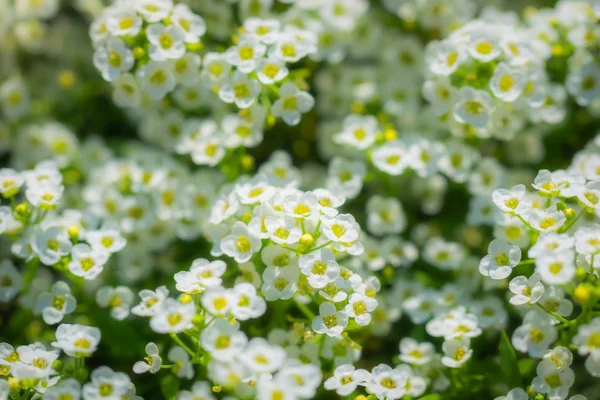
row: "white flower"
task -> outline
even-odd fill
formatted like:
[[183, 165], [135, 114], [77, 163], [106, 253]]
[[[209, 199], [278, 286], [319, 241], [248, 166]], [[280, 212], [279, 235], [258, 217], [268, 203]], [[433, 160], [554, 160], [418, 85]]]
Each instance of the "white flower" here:
[[232, 297], [234, 298], [233, 305], [230, 311], [233, 316], [238, 320], [243, 321], [253, 318], [257, 318], [263, 315], [267, 309], [265, 301], [262, 297], [258, 296], [256, 289], [252, 284], [243, 282], [244, 283], [237, 283], [232, 291]]
[[[124, 397], [128, 391], [131, 384], [129, 377], [125, 373], [115, 372], [110, 368], [105, 366], [103, 366], [96, 369], [92, 372], [90, 377], [91, 381], [83, 385], [82, 391], [83, 399], [86, 400], [95, 400], [106, 399], [115, 400]], [[147, 2], [151, 0], [144, 0]]]
[[328, 335], [329, 336], [340, 336], [347, 325], [348, 321], [348, 316], [346, 311], [337, 311], [334, 304], [325, 302], [319, 306], [319, 316], [315, 317], [312, 322], [312, 328], [315, 332]]
[[365, 326], [370, 324], [372, 317], [370, 313], [374, 311], [377, 307], [378, 303], [376, 299], [357, 293], [352, 293], [349, 298], [348, 303], [345, 308], [345, 310], [348, 316], [354, 318], [357, 324], [361, 326]]
[[186, 293], [200, 293], [208, 288], [213, 287], [220, 286], [222, 282], [221, 278], [228, 266], [222, 260], [216, 260], [211, 262], [202, 258], [200, 258], [193, 261], [189, 271], [183, 271], [177, 272], [174, 276], [175, 281], [177, 282], [176, 287], [178, 291]]
[[167, 62], [161, 62], [150, 60], [149, 62], [137, 70], [136, 76], [140, 86], [144, 88], [152, 100], [161, 100], [170, 92], [175, 88], [176, 82], [175, 77], [172, 71], [171, 64]]
[[118, 252], [124, 248], [127, 242], [125, 238], [121, 234], [119, 230], [114, 227], [107, 226], [99, 230], [86, 232], [85, 238], [92, 248], [101, 251], [112, 253]]
[[442, 363], [446, 366], [450, 368], [459, 368], [467, 361], [471, 358], [473, 351], [470, 347], [470, 339], [453, 339], [444, 341], [442, 348], [444, 355], [442, 359]]
[[62, 257], [70, 253], [73, 248], [73, 246], [66, 231], [65, 231], [59, 227], [51, 227], [45, 230], [36, 232], [31, 238], [31, 248], [39, 257], [41, 262], [46, 265], [50, 266], [57, 263]]
[[258, 63], [263, 57], [266, 51], [266, 46], [259, 41], [254, 35], [244, 35], [239, 38], [236, 46], [230, 47], [225, 54], [225, 59], [234, 66], [236, 66], [239, 71], [247, 74], [254, 71], [257, 67]]
[[163, 303], [168, 296], [169, 292], [166, 286], [161, 286], [154, 291], [146, 289], [141, 290], [139, 293], [141, 299], [141, 303], [135, 306], [131, 311], [134, 315], [141, 316], [152, 316], [156, 315], [157, 311], [161, 308]]
[[371, 370], [371, 378], [367, 383], [366, 388], [372, 393], [376, 395], [378, 399], [401, 399], [406, 393], [406, 388], [409, 376], [408, 378], [407, 370], [398, 368], [393, 369], [389, 366], [384, 364], [380, 364]]
[[544, 210], [538, 209], [533, 209], [529, 215], [528, 222], [536, 229], [541, 232], [551, 232], [555, 231], [559, 229], [563, 226], [566, 221], [566, 218], [563, 212], [557, 210], [556, 206], [552, 206]]
[[184, 31], [175, 25], [166, 26], [161, 23], [150, 24], [146, 29], [146, 35], [150, 44], [148, 51], [148, 54], [152, 60], [161, 61], [172, 59], [179, 59], [185, 54]]
[[107, 252], [92, 249], [89, 245], [80, 243], [73, 246], [72, 253], [71, 251], [72, 259], [67, 266], [74, 275], [82, 277], [88, 280], [93, 280], [103, 271], [104, 265], [107, 261], [109, 257]]
[[506, 102], [513, 102], [519, 97], [525, 88], [526, 84], [526, 77], [524, 73], [519, 70], [512, 68], [506, 64], [501, 62], [496, 67], [493, 75], [490, 80], [490, 88], [495, 96]]
[[468, 51], [471, 56], [476, 59], [483, 62], [488, 62], [500, 56], [501, 50], [496, 35], [486, 31], [482, 26], [480, 29], [472, 33], [472, 41], [468, 47]]
[[239, 330], [239, 324], [228, 321], [224, 319], [218, 318], [214, 323], [209, 326], [201, 333], [200, 342], [203, 348], [209, 352], [214, 359], [224, 362], [231, 362], [243, 352], [248, 341], [245, 333]]
[[96, 350], [101, 338], [101, 330], [95, 327], [73, 324], [60, 324], [56, 331], [56, 341], [52, 343], [53, 347], [63, 350], [68, 355], [72, 357], [90, 357]]
[[510, 303], [514, 305], [535, 304], [540, 300], [544, 293], [544, 286], [541, 282], [540, 275], [535, 273], [528, 278], [524, 276], [518, 276], [512, 279], [509, 284], [509, 289], [515, 295], [510, 298]]
[[177, 377], [181, 378], [192, 379], [194, 375], [194, 368], [190, 361], [190, 357], [186, 351], [182, 347], [176, 346], [169, 350], [169, 352], [167, 355], [168, 360], [172, 362], [173, 365], [172, 370]]
[[452, 270], [458, 268], [465, 256], [465, 252], [463, 247], [460, 244], [452, 242], [448, 242], [438, 237], [432, 237], [426, 243], [423, 252], [424, 259], [431, 264], [443, 270]]
[[249, 261], [253, 254], [259, 251], [262, 247], [261, 240], [252, 233], [244, 223], [239, 221], [234, 224], [230, 235], [224, 237], [221, 241], [221, 250], [227, 255], [234, 258], [236, 262], [241, 263]]
[[166, 18], [172, 10], [173, 6], [172, 0], [137, 0], [133, 5], [136, 11], [142, 15], [146, 21], [151, 22], [158, 22]]
[[15, 267], [11, 260], [5, 259], [0, 262], [0, 303], [8, 303], [20, 292], [23, 284], [22, 276]]
[[559, 234], [552, 232], [548, 233], [544, 233], [540, 235], [537, 241], [528, 251], [528, 257], [536, 259], [544, 255], [546, 255], [564, 252], [574, 248], [575, 244], [575, 239], [567, 234]]
[[547, 394], [549, 399], [557, 400], [566, 398], [570, 387], [574, 384], [575, 378], [574, 372], [569, 367], [560, 369], [550, 360], [543, 360], [538, 365], [536, 370], [537, 376], [533, 379], [532, 384], [533, 389], [538, 393]]
[[5, 116], [10, 120], [14, 120], [20, 117], [26, 113], [29, 107], [30, 101], [30, 96], [26, 86], [21, 78], [11, 78], [0, 85], [0, 102], [1, 108]]
[[135, 363], [133, 367], [133, 371], [137, 374], [141, 374], [147, 372], [154, 374], [161, 370], [162, 362], [162, 358], [160, 357], [158, 348], [155, 343], [149, 342], [145, 348], [145, 352], [147, 353], [147, 357], [144, 358], [144, 361], [139, 361]]
[[359, 385], [364, 386], [370, 380], [371, 376], [369, 372], [363, 369], [355, 369], [355, 367], [350, 364], [344, 364], [337, 367], [334, 371], [333, 376], [328, 379], [324, 382], [324, 388], [327, 390], [335, 390], [339, 396], [349, 396], [356, 390]]
[[506, 213], [514, 213], [518, 215], [522, 215], [530, 210], [532, 206], [532, 202], [526, 198], [526, 189], [524, 185], [520, 184], [509, 190], [505, 189], [497, 189], [493, 191], [492, 196], [494, 202], [500, 210]]
[[106, 24], [106, 28], [112, 35], [119, 36], [135, 36], [140, 32], [143, 23], [143, 19], [137, 15], [134, 10], [123, 9], [116, 13], [110, 13], [107, 17]]
[[389, 142], [382, 146], [375, 148], [372, 154], [372, 161], [376, 168], [390, 175], [395, 176], [401, 175], [410, 165], [410, 157], [406, 146], [401, 141], [392, 141], [394, 142]]
[[216, 286], [206, 291], [203, 295], [201, 301], [203, 307], [211, 314], [217, 316], [221, 316], [225, 315], [230, 311], [234, 304], [235, 300], [232, 289], [226, 289], [220, 286]]
[[339, 214], [331, 218], [324, 215], [321, 219], [321, 228], [325, 237], [333, 242], [348, 243], [356, 241], [359, 236], [358, 226], [353, 216], [349, 214]]
[[95, 67], [99, 70], [103, 78], [107, 81], [111, 82], [115, 80], [124, 73], [130, 71], [135, 62], [132, 51], [128, 48], [122, 39], [115, 37], [111, 37], [104, 46], [98, 48], [94, 54], [93, 62]]
[[545, 254], [537, 258], [535, 262], [536, 268], [536, 272], [540, 275], [541, 279], [545, 284], [552, 285], [559, 285], [566, 284], [575, 276], [575, 253], [571, 250], [561, 252]]
[[586, 368], [591, 375], [595, 377], [600, 377], [600, 318], [594, 318], [588, 324], [584, 324], [580, 326], [576, 334], [573, 338], [573, 344], [578, 346], [578, 353], [583, 356], [588, 356], [585, 363]]
[[471, 125], [476, 128], [485, 128], [488, 124], [489, 116], [493, 106], [493, 100], [487, 92], [474, 89], [468, 86], [465, 86], [460, 89], [457, 95], [457, 102], [454, 107], [453, 112], [454, 117], [458, 122]]
[[[17, 347], [17, 362], [11, 363], [10, 368], [10, 374], [17, 379], [25, 379], [29, 378], [38, 379], [47, 379], [53, 372], [53, 363], [59, 357], [59, 352], [55, 350], [48, 351], [43, 344], [37, 342], [30, 345]], [[11, 358], [14, 357], [14, 353], [11, 353]]]
[[38, 207], [44, 210], [50, 210], [55, 209], [62, 197], [64, 189], [62, 185], [46, 180], [33, 185], [28, 185], [25, 194], [27, 199], [33, 206]]
[[506, 396], [500, 396], [494, 399], [495, 400], [527, 400], [530, 398], [529, 397], [523, 388], [516, 388], [509, 391]]
[[81, 385], [76, 379], [72, 378], [68, 378], [60, 381], [56, 386], [50, 387], [47, 390], [43, 395], [44, 400], [59, 400], [66, 399], [79, 400], [81, 392]]
[[307, 276], [308, 283], [314, 288], [324, 288], [327, 284], [336, 280], [340, 275], [340, 268], [332, 251], [326, 248], [322, 248], [322, 249], [312, 252], [306, 255], [302, 255], [299, 259], [299, 266], [302, 273]]
[[425, 56], [426, 64], [431, 71], [436, 75], [449, 76], [468, 58], [468, 56], [463, 46], [460, 46], [449, 40], [445, 40], [440, 42], [434, 41], [427, 46]]
[[411, 365], [424, 365], [430, 363], [435, 353], [435, 349], [431, 343], [427, 342], [419, 343], [412, 338], [406, 337], [401, 340], [399, 345], [400, 353], [400, 360]]
[[297, 290], [298, 286], [299, 271], [297, 267], [291, 266], [283, 267], [283, 268], [270, 266], [266, 268], [262, 275], [263, 281], [261, 291], [267, 301], [272, 301], [280, 299], [285, 300], [290, 299]]
[[156, 333], [178, 333], [192, 326], [192, 320], [195, 314], [196, 308], [193, 303], [183, 303], [171, 298], [166, 298], [162, 304], [161, 308], [157, 310], [156, 314], [150, 319], [150, 326]]
[[297, 243], [302, 235], [302, 230], [296, 226], [296, 220], [292, 217], [286, 215], [281, 218], [267, 217], [264, 220], [264, 225], [267, 230], [269, 239], [278, 244], [287, 245]]
[[313, 97], [307, 92], [301, 91], [293, 82], [289, 81], [284, 83], [280, 89], [280, 98], [273, 104], [271, 112], [274, 116], [282, 118], [287, 125], [297, 125], [301, 119], [301, 114], [307, 113], [311, 109], [313, 108], [315, 102]]
[[130, 288], [126, 286], [119, 286], [114, 288], [112, 287], [106, 286], [99, 289], [96, 294], [96, 301], [100, 307], [110, 307], [112, 317], [117, 320], [123, 320], [129, 316], [130, 310], [134, 299], [134, 295]]
[[328, 176], [326, 182], [326, 189], [337, 196], [342, 196], [349, 199], [355, 198], [359, 193], [362, 187], [363, 180], [366, 175], [366, 165], [361, 161], [349, 161], [339, 157], [334, 157], [331, 161], [328, 167]]
[[226, 103], [235, 103], [238, 108], [244, 109], [249, 108], [253, 104], [261, 89], [261, 86], [259, 82], [253, 79], [249, 78], [246, 74], [236, 71], [220, 89], [218, 93], [220, 99]]
[[174, 5], [170, 18], [174, 25], [180, 28], [184, 35], [184, 41], [187, 43], [197, 43], [201, 37], [206, 33], [206, 23], [202, 17], [193, 13], [187, 5], [182, 3]]
[[270, 85], [276, 82], [280, 81], [288, 76], [289, 72], [288, 68], [286, 66], [284, 61], [275, 57], [270, 57], [268, 58], [264, 58], [259, 61], [256, 68], [257, 72], [257, 76], [260, 82], [265, 85]]
[[399, 234], [406, 228], [406, 218], [401, 204], [396, 198], [390, 197], [386, 198], [376, 195], [369, 198], [366, 205], [367, 217], [367, 227], [371, 233], [380, 236], [387, 234]]
[[237, 355], [239, 359], [248, 369], [254, 373], [272, 373], [278, 369], [283, 363], [286, 357], [285, 349], [271, 344], [262, 338], [252, 338], [249, 342], [245, 350], [240, 354]]
[[129, 73], [124, 73], [114, 80], [112, 81], [113, 89], [112, 99], [119, 107], [130, 107], [135, 108], [139, 106], [141, 101], [141, 92], [137, 81], [133, 75]]
[[513, 268], [518, 264], [521, 259], [521, 250], [518, 246], [512, 245], [500, 239], [495, 239], [490, 244], [488, 248], [488, 254], [480, 261], [479, 270], [482, 275], [491, 277], [493, 279], [503, 279], [508, 277], [511, 273]]
[[345, 144], [360, 149], [366, 149], [375, 143], [376, 135], [378, 126], [376, 118], [372, 116], [353, 115], [353, 114], [344, 119], [342, 131], [333, 138], [336, 143]]
[[552, 324], [549, 316], [542, 314], [536, 310], [532, 310], [526, 314], [523, 320], [523, 324], [514, 331], [512, 338], [512, 344], [516, 350], [526, 353], [531, 357], [537, 358], [542, 356], [550, 346], [557, 338], [557, 330]]
[[587, 106], [600, 96], [600, 69], [596, 63], [587, 63], [577, 70], [570, 72], [566, 81], [566, 86], [569, 93], [574, 96], [578, 104], [582, 106]]
[[70, 287], [65, 282], [59, 281], [53, 284], [51, 292], [44, 292], [38, 296], [36, 304], [36, 311], [41, 312], [45, 323], [53, 325], [61, 321], [64, 317], [64, 315], [72, 313], [78, 304], [74, 296], [72, 296]]

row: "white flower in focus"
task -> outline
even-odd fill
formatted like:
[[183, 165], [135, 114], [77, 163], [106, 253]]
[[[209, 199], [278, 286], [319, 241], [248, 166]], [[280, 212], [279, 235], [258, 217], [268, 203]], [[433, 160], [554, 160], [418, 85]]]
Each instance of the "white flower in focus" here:
[[280, 98], [273, 104], [271, 112], [276, 117], [281, 117], [286, 124], [293, 126], [298, 124], [301, 119], [301, 114], [306, 113], [313, 108], [315, 101], [313, 97], [307, 92], [300, 90], [293, 82], [285, 82], [280, 89]]
[[479, 270], [482, 275], [491, 277], [493, 279], [504, 279], [510, 276], [513, 268], [518, 264], [521, 259], [521, 250], [518, 246], [512, 245], [499, 239], [495, 239], [490, 244], [488, 248], [488, 254], [480, 261]]
[[41, 312], [44, 320], [47, 324], [52, 325], [56, 324], [62, 320], [66, 314], [71, 314], [75, 309], [77, 305], [77, 302], [74, 296], [72, 296], [70, 286], [61, 280], [53, 284], [51, 292], [44, 292], [38, 296], [36, 304], [36, 311]]
[[147, 354], [143, 361], [139, 361], [135, 363], [133, 367], [133, 371], [137, 374], [141, 374], [147, 372], [154, 374], [160, 371], [162, 364], [162, 359], [159, 354], [159, 350], [155, 343], [151, 342], [146, 345], [145, 350]]
[[312, 328], [315, 332], [335, 337], [341, 335], [348, 322], [348, 316], [346, 311], [337, 311], [335, 305], [331, 303], [322, 303], [319, 307], [319, 316], [315, 317], [312, 322]]
[[90, 357], [96, 350], [101, 338], [101, 330], [95, 327], [73, 324], [60, 324], [56, 331], [56, 341], [52, 343], [52, 346], [63, 351], [68, 355], [72, 357]]

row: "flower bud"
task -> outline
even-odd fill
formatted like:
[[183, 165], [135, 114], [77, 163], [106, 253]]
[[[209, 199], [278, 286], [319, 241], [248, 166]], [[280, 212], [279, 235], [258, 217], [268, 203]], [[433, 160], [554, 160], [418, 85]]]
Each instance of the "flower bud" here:
[[580, 281], [584, 280], [587, 274], [587, 273], [586, 269], [582, 267], [578, 267], [576, 270], [575, 275], [576, 279]]
[[566, 209], [566, 203], [563, 201], [561, 201], [556, 204], [556, 207], [558, 211], [562, 211]]
[[250, 171], [254, 169], [255, 163], [254, 157], [253, 157], [250, 155], [246, 155], [242, 157], [241, 163], [244, 170], [245, 171]]
[[141, 47], [138, 46], [133, 49], [133, 54], [135, 59], [139, 60], [145, 57], [146, 55], [146, 51]]
[[198, 326], [203, 326], [205, 321], [205, 317], [204, 315], [196, 314], [192, 319], [192, 321], [193, 325]]
[[302, 244], [304, 246], [309, 247], [313, 245], [315, 241], [313, 236], [309, 233], [306, 233], [302, 235], [300, 239], [300, 244]]
[[191, 302], [193, 301], [193, 297], [191, 295], [187, 294], [182, 294], [179, 298], [179, 302], [182, 304], [186, 304]]
[[576, 215], [576, 213], [574, 209], [572, 208], [568, 208], [563, 211], [563, 212], [568, 221], [569, 220], [573, 219]]
[[583, 284], [579, 284], [575, 289], [573, 298], [574, 297], [575, 301], [581, 304], [586, 302], [590, 299], [591, 295], [591, 291], [588, 285]]
[[11, 392], [16, 392], [20, 391], [21, 387], [20, 382], [21, 381], [17, 378], [12, 377], [8, 379], [9, 388]]

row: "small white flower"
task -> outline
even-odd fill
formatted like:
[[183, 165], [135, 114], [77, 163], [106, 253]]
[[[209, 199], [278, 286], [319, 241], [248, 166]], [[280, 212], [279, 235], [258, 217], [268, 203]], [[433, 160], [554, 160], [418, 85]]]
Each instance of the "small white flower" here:
[[294, 126], [300, 122], [302, 114], [306, 113], [313, 108], [315, 102], [313, 97], [308, 92], [302, 91], [292, 82], [285, 82], [280, 89], [280, 98], [272, 105], [272, 114], [277, 117], [281, 117], [286, 124]]
[[233, 305], [230, 311], [233, 316], [238, 320], [243, 321], [253, 318], [257, 318], [263, 315], [267, 309], [265, 301], [263, 298], [257, 295], [256, 288], [250, 283], [243, 282], [236, 284], [232, 291]]
[[221, 276], [225, 273], [227, 266], [222, 260], [216, 260], [211, 262], [202, 258], [200, 258], [193, 261], [189, 271], [183, 271], [177, 272], [174, 276], [175, 281], [177, 282], [176, 287], [180, 292], [189, 293], [200, 293], [204, 291], [208, 288], [220, 286], [222, 282]]
[[130, 71], [135, 62], [132, 51], [127, 47], [124, 41], [116, 37], [111, 37], [104, 46], [98, 48], [94, 54], [93, 62], [95, 67], [99, 70], [104, 80], [111, 82], [114, 81], [124, 73]]
[[139, 293], [141, 299], [141, 303], [137, 305], [131, 310], [134, 315], [141, 316], [154, 316], [161, 307], [163, 303], [168, 296], [169, 292], [166, 286], [161, 286], [154, 291], [146, 289], [141, 290]]
[[36, 311], [41, 312], [45, 323], [52, 325], [56, 324], [64, 318], [64, 315], [72, 313], [78, 304], [74, 296], [72, 296], [70, 287], [64, 282], [58, 280], [52, 287], [51, 292], [44, 292], [38, 296], [36, 304]]
[[261, 90], [261, 86], [259, 82], [240, 72], [236, 71], [228, 80], [227, 82], [223, 84], [218, 93], [220, 99], [226, 103], [235, 103], [238, 108], [244, 109], [248, 108], [254, 104], [256, 98]]
[[227, 255], [234, 258], [236, 262], [241, 263], [249, 261], [253, 254], [259, 252], [262, 246], [261, 240], [252, 233], [244, 223], [237, 221], [232, 228], [231, 234], [225, 237], [221, 241], [221, 250]]
[[566, 218], [563, 212], [557, 210], [556, 206], [552, 206], [544, 210], [538, 209], [532, 210], [529, 216], [528, 222], [536, 229], [541, 232], [551, 232], [556, 231], [562, 227], [566, 221]]
[[175, 25], [166, 26], [161, 23], [150, 24], [146, 29], [146, 35], [150, 44], [148, 51], [148, 54], [152, 60], [161, 61], [172, 59], [179, 59], [185, 54], [184, 33], [182, 29]]
[[558, 335], [555, 327], [553, 326], [549, 316], [542, 314], [536, 310], [532, 310], [526, 314], [523, 320], [523, 324], [514, 331], [512, 338], [512, 343], [515, 349], [527, 354], [531, 357], [537, 358], [542, 356], [556, 339]]
[[258, 63], [263, 57], [266, 51], [266, 46], [259, 41], [254, 35], [242, 35], [239, 39], [236, 45], [228, 49], [225, 54], [225, 58], [231, 65], [236, 66], [239, 71], [247, 74], [254, 71], [257, 67]]
[[444, 357], [442, 359], [442, 363], [446, 366], [450, 368], [459, 368], [467, 361], [471, 358], [473, 351], [470, 347], [470, 339], [453, 339], [444, 341], [442, 348], [444, 353]]
[[192, 320], [195, 314], [196, 308], [193, 303], [183, 303], [171, 298], [166, 298], [162, 304], [162, 306], [150, 320], [150, 326], [156, 333], [178, 333], [192, 326]]
[[74, 275], [82, 277], [88, 280], [93, 280], [103, 271], [104, 265], [107, 261], [109, 257], [108, 253], [103, 251], [99, 251], [90, 247], [89, 245], [82, 243], [74, 245], [71, 253], [72, 257], [72, 261], [69, 262], [68, 267], [69, 269]]
[[173, 364], [172, 370], [178, 378], [192, 379], [194, 375], [194, 368], [190, 361], [190, 358], [187, 352], [181, 347], [177, 346], [171, 348], [167, 356], [168, 360]]
[[560, 285], [567, 284], [575, 276], [575, 255], [573, 251], [565, 251], [558, 253], [554, 253], [543, 255], [537, 258], [535, 263], [536, 269], [544, 283], [550, 285]]
[[32, 249], [39, 257], [42, 263], [49, 266], [56, 264], [64, 256], [68, 255], [73, 248], [73, 246], [66, 231], [59, 227], [51, 227], [45, 230], [37, 232], [32, 235], [30, 244]]
[[370, 324], [372, 317], [370, 313], [374, 311], [377, 308], [378, 304], [377, 300], [371, 297], [359, 294], [360, 293], [352, 293], [349, 298], [347, 306], [346, 304], [345, 310], [349, 317], [354, 318], [357, 324], [361, 326], [365, 326]]
[[524, 276], [517, 276], [510, 281], [509, 286], [510, 291], [514, 294], [510, 299], [510, 303], [517, 306], [527, 304], [535, 304], [540, 300], [544, 293], [544, 286], [541, 282], [540, 275], [535, 273], [528, 278]]
[[424, 365], [430, 363], [435, 353], [435, 349], [431, 343], [427, 342], [419, 343], [412, 338], [406, 337], [401, 340], [399, 345], [400, 351], [400, 360], [411, 365]]
[[8, 303], [20, 292], [23, 284], [22, 276], [15, 267], [11, 260], [5, 259], [0, 262], [0, 303]]
[[72, 357], [89, 357], [95, 352], [100, 341], [101, 335], [100, 329], [93, 327], [74, 324], [60, 324], [56, 331], [56, 341], [52, 343], [53, 347], [63, 350], [68, 355]]
[[359, 236], [358, 226], [353, 216], [349, 214], [339, 214], [331, 218], [324, 215], [321, 219], [321, 228], [325, 237], [333, 242], [349, 243], [357, 240]]
[[137, 374], [141, 374], [147, 372], [154, 374], [160, 371], [162, 364], [162, 359], [159, 354], [159, 350], [155, 343], [151, 342], [146, 345], [145, 350], [147, 354], [143, 361], [139, 361], [135, 363], [133, 367], [133, 371]]
[[459, 123], [471, 125], [476, 128], [485, 128], [488, 124], [489, 116], [493, 106], [493, 100], [487, 92], [474, 89], [468, 86], [465, 86], [460, 89], [457, 95], [457, 102], [454, 107], [453, 112], [454, 117]]
[[370, 373], [363, 369], [355, 369], [355, 367], [350, 364], [344, 364], [337, 367], [334, 371], [333, 376], [328, 379], [324, 382], [324, 388], [327, 390], [335, 390], [339, 396], [349, 396], [356, 390], [359, 385], [364, 386], [370, 379]]
[[337, 311], [337, 310], [334, 304], [325, 302], [319, 306], [319, 316], [315, 317], [312, 322], [312, 328], [315, 332], [328, 335], [329, 336], [340, 336], [347, 325], [348, 321], [348, 314], [344, 311]]
[[206, 33], [206, 23], [202, 17], [193, 13], [187, 5], [182, 3], [174, 5], [170, 18], [174, 25], [180, 28], [184, 35], [184, 41], [187, 43], [197, 43], [201, 37]]
[[285, 64], [286, 63], [282, 60], [274, 57], [270, 57], [259, 60], [256, 68], [257, 72], [257, 76], [260, 82], [265, 85], [270, 85], [276, 82], [278, 82], [287, 77], [289, 73], [289, 71]]
[[376, 195], [368, 200], [366, 205], [367, 219], [367, 227], [371, 233], [380, 236], [387, 234], [399, 234], [406, 228], [406, 218], [401, 204], [396, 198], [390, 197], [386, 198]]
[[96, 294], [96, 301], [100, 307], [109, 307], [111, 310], [111, 316], [117, 320], [123, 320], [129, 316], [130, 310], [134, 299], [134, 295], [130, 288], [125, 286], [119, 286], [114, 288], [112, 287], [106, 286], [99, 289]]
[[490, 88], [495, 96], [506, 102], [513, 102], [519, 97], [525, 88], [526, 84], [526, 77], [524, 73], [516, 69], [511, 68], [506, 64], [501, 62], [497, 65], [493, 75], [490, 80]]
[[[105, 366], [103, 366], [96, 369], [92, 372], [90, 377], [91, 381], [83, 385], [82, 391], [83, 399], [86, 400], [93, 400], [105, 398], [114, 399], [119, 399], [126, 396], [131, 384], [129, 377], [125, 373], [115, 372], [110, 368]], [[152, 0], [144, 0], [144, 2], [149, 2]], [[108, 397], [105, 393], [109, 393]]]
[[170, 92], [175, 88], [176, 82], [170, 63], [166, 62], [160, 62], [151, 60], [139, 69], [136, 74], [139, 83], [147, 92], [151, 99], [156, 100], [161, 100]]
[[206, 328], [202, 333], [200, 337], [200, 342], [203, 348], [209, 352], [214, 359], [224, 362], [231, 362], [243, 352], [247, 344], [248, 340], [245, 334], [239, 328], [239, 324], [235, 323], [219, 318], [211, 325]]
[[283, 363], [286, 357], [285, 349], [271, 344], [262, 338], [254, 338], [249, 341], [247, 348], [242, 353], [238, 355], [240, 361], [251, 371], [255, 373], [272, 373], [278, 369]]
[[522, 215], [530, 210], [532, 206], [531, 201], [526, 198], [526, 189], [524, 185], [520, 184], [509, 190], [505, 189], [497, 189], [493, 191], [492, 196], [494, 202], [501, 211], [508, 213], [514, 213], [518, 215]]
[[312, 252], [306, 255], [302, 255], [299, 259], [299, 266], [302, 273], [307, 276], [308, 283], [314, 288], [324, 288], [327, 284], [336, 280], [340, 275], [340, 268], [332, 251], [326, 248], [322, 248], [322, 249]]
[[521, 250], [518, 246], [512, 245], [499, 239], [495, 239], [490, 244], [488, 248], [488, 254], [480, 261], [479, 270], [482, 275], [491, 277], [493, 279], [506, 279], [511, 273], [513, 268], [518, 264], [521, 259]]

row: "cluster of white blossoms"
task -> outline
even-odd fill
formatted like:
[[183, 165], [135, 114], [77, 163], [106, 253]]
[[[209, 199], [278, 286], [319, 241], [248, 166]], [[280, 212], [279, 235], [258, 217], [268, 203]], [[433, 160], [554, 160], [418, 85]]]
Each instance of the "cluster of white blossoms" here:
[[0, 400], [166, 400], [290, 400], [338, 398], [353, 400], [564, 400], [595, 400], [600, 392], [600, 1], [595, 0], [547, 0], [544, 8], [505, 0], [351, 0], [0, 0]]
[[[39, 263], [69, 275], [77, 281], [94, 279], [101, 274], [111, 255], [123, 249], [126, 243], [118, 228], [109, 221], [94, 218], [76, 209], [56, 210], [64, 193], [63, 177], [56, 164], [52, 161], [38, 163], [33, 169], [20, 171], [9, 168], [0, 169], [0, 193], [3, 199], [10, 200], [11, 206], [0, 206], [0, 233], [11, 238], [12, 242], [10, 249], [13, 257], [32, 265], [34, 275]], [[56, 282], [51, 292], [38, 295], [36, 309], [43, 314], [45, 321], [49, 324], [55, 324], [61, 321], [65, 314], [73, 312], [76, 302], [71, 293], [70, 287], [64, 282]], [[0, 300], [5, 303], [11, 301], [22, 289], [26, 289], [30, 286], [34, 276], [23, 277], [10, 259], [6, 258], [1, 261], [0, 274], [3, 284], [0, 288]]]

